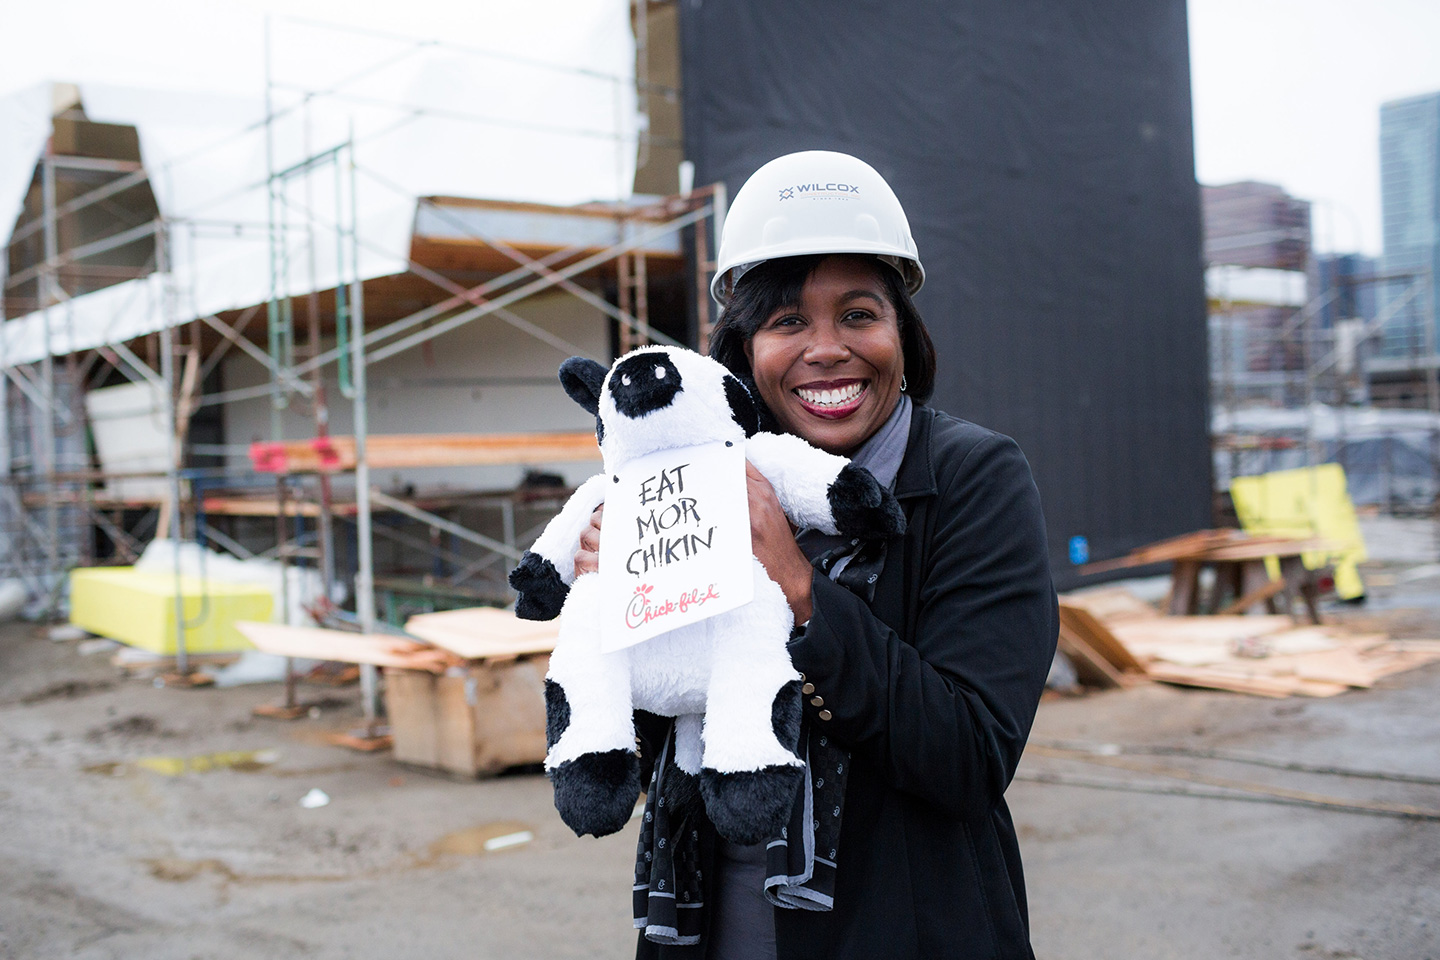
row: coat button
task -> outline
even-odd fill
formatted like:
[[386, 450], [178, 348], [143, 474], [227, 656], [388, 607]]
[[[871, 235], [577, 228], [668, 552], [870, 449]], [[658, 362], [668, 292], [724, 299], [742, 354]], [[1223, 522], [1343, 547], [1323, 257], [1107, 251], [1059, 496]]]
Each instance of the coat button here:
[[832, 713], [827, 709], [821, 709], [818, 714], [819, 719], [826, 721], [830, 720], [832, 717]]
[[806, 678], [804, 673], [800, 672], [798, 675], [800, 680], [803, 682]]
[[820, 707], [824, 706], [824, 699], [820, 696], [814, 696], [810, 701], [811, 705], [816, 707]]
[[815, 689], [813, 684], [807, 682], [802, 685], [802, 694], [808, 695], [813, 694]]

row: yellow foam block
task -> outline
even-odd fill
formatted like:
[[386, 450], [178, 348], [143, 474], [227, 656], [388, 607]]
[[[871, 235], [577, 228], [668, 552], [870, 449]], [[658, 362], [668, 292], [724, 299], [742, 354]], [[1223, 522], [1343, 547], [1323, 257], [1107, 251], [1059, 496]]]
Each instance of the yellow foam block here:
[[[70, 622], [91, 632], [160, 654], [176, 654], [176, 579], [173, 574], [137, 571], [129, 567], [77, 568], [70, 575]], [[182, 576], [178, 582], [183, 599], [186, 650], [191, 653], [228, 652], [253, 648], [235, 627], [236, 620], [270, 621], [274, 597], [264, 585], [228, 583]]]
[[[1341, 598], [1350, 599], [1363, 595], [1365, 589], [1357, 566], [1368, 557], [1342, 466], [1331, 463], [1233, 479], [1231, 485], [1232, 499], [1243, 528], [1251, 534], [1289, 536], [1303, 539], [1320, 538], [1347, 544], [1343, 550], [1335, 554], [1316, 552], [1303, 554], [1303, 560], [1307, 568], [1313, 569], [1328, 563], [1334, 563], [1336, 592]], [[1278, 566], [1273, 559], [1267, 562], [1272, 578], [1278, 577]]]

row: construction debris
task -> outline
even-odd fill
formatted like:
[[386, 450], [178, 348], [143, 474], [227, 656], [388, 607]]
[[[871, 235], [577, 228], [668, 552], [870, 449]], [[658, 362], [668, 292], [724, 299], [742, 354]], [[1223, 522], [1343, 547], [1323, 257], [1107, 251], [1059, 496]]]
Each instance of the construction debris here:
[[557, 625], [519, 620], [513, 612], [490, 608], [471, 608], [414, 616], [406, 623], [407, 632], [422, 640], [250, 622], [237, 625], [258, 649], [279, 655], [385, 667], [388, 729], [383, 735], [375, 730], [338, 735], [331, 741], [354, 749], [373, 750], [391, 746], [398, 761], [471, 777], [542, 761], [546, 752], [544, 679], [557, 634]]
[[1393, 640], [1383, 633], [1353, 633], [1338, 625], [1298, 625], [1289, 616], [1165, 616], [1124, 591], [1112, 589], [1062, 596], [1060, 647], [1073, 661], [1082, 681], [1098, 687], [1122, 687], [1149, 680], [1280, 698], [1292, 696], [1330, 697], [1353, 688], [1370, 688], [1381, 678], [1440, 659], [1440, 640]]

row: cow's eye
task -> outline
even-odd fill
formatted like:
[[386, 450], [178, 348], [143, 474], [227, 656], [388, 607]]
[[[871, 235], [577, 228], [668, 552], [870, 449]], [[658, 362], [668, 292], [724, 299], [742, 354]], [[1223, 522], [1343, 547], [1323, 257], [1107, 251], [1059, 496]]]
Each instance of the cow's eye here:
[[658, 366], [654, 368], [655, 374], [656, 379], [664, 379], [666, 375], [666, 371], [664, 367]]
[[628, 386], [631, 382], [631, 377], [627, 374], [622, 376], [621, 380], [623, 385]]

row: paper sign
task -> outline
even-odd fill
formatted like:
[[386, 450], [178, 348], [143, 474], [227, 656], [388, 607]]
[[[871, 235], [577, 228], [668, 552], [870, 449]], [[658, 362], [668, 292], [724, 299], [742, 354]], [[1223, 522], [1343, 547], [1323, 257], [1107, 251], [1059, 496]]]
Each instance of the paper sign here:
[[614, 475], [607, 491], [600, 543], [601, 649], [608, 652], [634, 645], [659, 634], [742, 606], [753, 598], [752, 556], [743, 446], [713, 443], [669, 450], [635, 459]]

